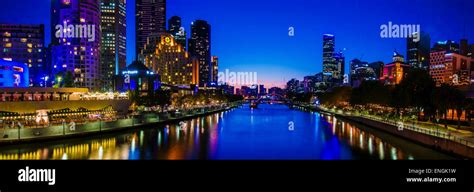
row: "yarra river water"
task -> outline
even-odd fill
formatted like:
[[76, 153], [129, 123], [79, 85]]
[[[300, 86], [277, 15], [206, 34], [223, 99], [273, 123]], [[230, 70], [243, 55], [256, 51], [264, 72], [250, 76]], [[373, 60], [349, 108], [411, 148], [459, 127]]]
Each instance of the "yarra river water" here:
[[129, 131], [106, 134], [98, 136], [35, 144], [27, 144], [12, 146], [0, 147], [0, 159], [126, 159], [130, 160], [147, 159], [217, 159], [244, 160], [265, 159], [285, 159], [295, 160], [304, 159], [327, 160], [378, 159], [388, 160], [413, 159], [454, 159], [451, 156], [393, 136], [368, 127], [341, 120], [331, 116], [294, 109], [290, 109], [284, 105], [261, 104], [258, 109], [252, 109], [247, 105], [232, 110], [169, 125], [156, 125], [146, 128]]

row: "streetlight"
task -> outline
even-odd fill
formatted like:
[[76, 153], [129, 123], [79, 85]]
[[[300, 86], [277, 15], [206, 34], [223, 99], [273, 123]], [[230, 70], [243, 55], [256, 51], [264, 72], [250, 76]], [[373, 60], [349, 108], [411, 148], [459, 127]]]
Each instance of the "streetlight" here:
[[58, 77], [58, 86], [59, 88], [62, 80], [62, 77], [60, 77], [62, 76]]
[[47, 82], [49, 78], [49, 76], [46, 76], [44, 77], [45, 83], [44, 87], [47, 87]]

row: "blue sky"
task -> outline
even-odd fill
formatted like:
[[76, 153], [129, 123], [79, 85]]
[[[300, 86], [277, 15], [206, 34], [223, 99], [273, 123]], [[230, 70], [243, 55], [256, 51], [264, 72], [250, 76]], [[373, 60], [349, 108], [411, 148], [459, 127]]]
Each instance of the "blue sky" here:
[[[226, 70], [248, 72], [258, 72], [258, 79], [268, 85], [280, 85], [292, 78], [302, 79], [306, 75], [314, 74], [322, 70], [322, 34], [329, 33], [336, 35], [336, 49], [345, 49], [346, 63], [346, 72], [350, 59], [359, 58], [370, 62], [379, 61], [389, 62], [394, 49], [405, 55], [405, 39], [380, 39], [380, 25], [386, 24], [390, 21], [396, 24], [420, 24], [422, 30], [428, 32], [431, 36], [432, 42], [449, 39], [458, 41], [462, 38], [468, 38], [470, 43], [474, 45], [474, 18], [472, 14], [474, 7], [474, 0], [400, 0], [385, 1], [375, 0], [333, 0], [329, 1], [315, 0], [294, 0], [290, 1], [276, 0], [168, 0], [167, 17], [177, 15], [181, 17], [189, 36], [189, 26], [192, 21], [198, 19], [207, 20], [212, 26], [212, 54], [220, 57], [220, 70]], [[50, 0], [3, 0], [0, 9], [0, 23], [19, 23], [46, 24], [47, 34], [47, 42], [49, 42]], [[128, 0], [127, 10], [128, 22], [128, 64], [134, 59], [134, 0]], [[295, 27], [295, 37], [288, 37], [288, 27]]]

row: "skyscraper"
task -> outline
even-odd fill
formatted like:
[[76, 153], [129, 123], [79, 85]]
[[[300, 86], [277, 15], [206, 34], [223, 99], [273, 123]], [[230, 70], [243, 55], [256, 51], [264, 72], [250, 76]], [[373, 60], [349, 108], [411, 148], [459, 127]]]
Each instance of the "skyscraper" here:
[[136, 53], [137, 57], [142, 51], [144, 47], [147, 42], [147, 38], [153, 34], [161, 35], [161, 34], [166, 32], [166, 0], [136, 0]]
[[[52, 12], [51, 23], [52, 43], [55, 47], [52, 47], [52, 69], [54, 74], [72, 72], [72, 80], [75, 87], [86, 87], [94, 90], [98, 90], [100, 86], [99, 67], [101, 33], [100, 26], [100, 5], [99, 0], [51, 0], [51, 6]], [[61, 80], [67, 80], [59, 78], [54, 80], [56, 84], [62, 84]]]
[[186, 51], [186, 32], [184, 28], [182, 25], [181, 18], [177, 16], [172, 16], [168, 21], [168, 33], [170, 33], [175, 39], [177, 43], [181, 44], [181, 45]]
[[340, 52], [334, 53], [334, 55], [333, 57], [335, 61], [337, 67], [335, 71], [333, 71], [333, 78], [337, 80], [338, 82], [342, 82], [345, 71], [345, 58], [341, 50]]
[[206, 86], [211, 80], [212, 71], [211, 64], [211, 26], [205, 21], [201, 20], [197, 20], [191, 24], [191, 39], [189, 39], [188, 44], [189, 53], [198, 60], [199, 66], [198, 64], [199, 70], [199, 86]]
[[100, 74], [102, 87], [100, 88], [105, 91], [110, 91], [114, 89], [114, 76], [119, 74], [119, 71], [126, 67], [126, 0], [101, 0], [101, 28], [102, 32], [101, 49], [101, 57]]
[[[413, 67], [418, 68], [428, 69], [430, 61], [429, 56], [430, 58], [430, 46], [431, 46], [430, 42], [431, 40], [429, 34], [422, 32], [421, 33], [417, 33], [411, 37], [407, 38], [407, 63]], [[418, 38], [419, 35], [419, 40]]]
[[212, 56], [212, 61], [211, 59], [212, 67], [212, 82], [216, 83], [217, 85], [218, 81], [218, 72], [219, 60], [217, 56]]
[[47, 68], [45, 62], [44, 31], [44, 25], [30, 25], [8, 24], [0, 24], [0, 38], [2, 39], [2, 43], [0, 43], [0, 59], [3, 59], [20, 63], [25, 63], [29, 69], [29, 81], [25, 83], [32, 86], [43, 86], [44, 81], [40, 80], [48, 75]]
[[338, 69], [338, 67], [336, 61], [334, 57], [335, 49], [335, 36], [331, 34], [324, 34], [323, 37], [323, 72], [329, 74], [331, 74], [334, 78], [336, 74], [335, 74]]

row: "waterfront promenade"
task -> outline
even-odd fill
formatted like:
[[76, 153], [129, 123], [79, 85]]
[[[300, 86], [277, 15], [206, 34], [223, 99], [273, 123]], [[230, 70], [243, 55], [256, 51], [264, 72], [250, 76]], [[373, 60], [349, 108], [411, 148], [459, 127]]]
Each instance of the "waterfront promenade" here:
[[95, 121], [82, 123], [66, 122], [59, 125], [55, 125], [43, 128], [25, 128], [17, 125], [15, 128], [5, 128], [0, 130], [0, 145], [13, 144], [28, 142], [62, 139], [83, 136], [99, 134], [103, 132], [110, 132], [130, 129], [142, 127], [147, 125], [165, 123], [170, 123], [210, 114], [231, 109], [240, 105], [240, 102], [234, 102], [234, 103], [196, 107], [189, 109], [176, 110], [163, 112], [155, 112], [151, 111], [147, 112], [142, 112], [138, 114], [132, 114], [119, 118], [104, 120], [99, 119]]
[[308, 104], [298, 103], [296, 106], [303, 109], [322, 112], [334, 115], [373, 127], [403, 138], [416, 142], [450, 153], [455, 153], [455, 154], [474, 159], [474, 133], [466, 130], [458, 130], [451, 127], [444, 129], [437, 127], [411, 121], [396, 121], [392, 119], [388, 119], [373, 115], [363, 114], [356, 111], [346, 111], [339, 109], [330, 109], [322, 106], [316, 107]]

